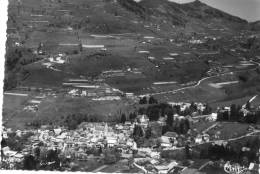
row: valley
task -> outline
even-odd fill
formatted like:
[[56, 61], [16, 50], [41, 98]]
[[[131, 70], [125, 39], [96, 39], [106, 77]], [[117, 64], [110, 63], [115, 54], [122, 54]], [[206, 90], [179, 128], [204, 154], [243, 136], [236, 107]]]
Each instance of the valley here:
[[[2, 123], [7, 137], [16, 138], [15, 133], [21, 138], [29, 132], [33, 133], [30, 143], [53, 147], [60, 150], [66, 159], [63, 163], [62, 170], [68, 170], [134, 173], [151, 171], [155, 173], [161, 171], [168, 173], [179, 170], [184, 171], [195, 166], [201, 171], [212, 172], [212, 160], [221, 166], [222, 159], [228, 160], [232, 157], [222, 154], [235, 154], [234, 161], [239, 161], [246, 154], [240, 155], [240, 149], [250, 146], [253, 153], [244, 164], [251, 162], [257, 158], [256, 145], [251, 141], [259, 141], [260, 85], [260, 33], [257, 22], [253, 23], [226, 13], [197, 0], [193, 2], [180, 4], [164, 0], [143, 0], [139, 2], [128, 0], [9, 0], [5, 65], [5, 72]], [[53, 169], [50, 161], [34, 168], [45, 170]], [[28, 145], [21, 140], [24, 148], [28, 150]], [[71, 163], [66, 167], [68, 158]], [[7, 144], [16, 145], [7, 140]], [[65, 132], [57, 133], [57, 129]]]

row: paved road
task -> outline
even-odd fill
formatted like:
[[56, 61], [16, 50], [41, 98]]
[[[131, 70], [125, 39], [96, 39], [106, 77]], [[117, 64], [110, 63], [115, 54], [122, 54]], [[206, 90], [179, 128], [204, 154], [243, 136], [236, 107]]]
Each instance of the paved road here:
[[256, 95], [250, 99], [249, 102], [251, 103], [258, 95]]
[[4, 95], [9, 95], [18, 96], [27, 97], [28, 95], [29, 94], [16, 93], [11, 93], [5, 92]]
[[[249, 101], [250, 104], [254, 99], [255, 101], [255, 98], [259, 95], [256, 95], [252, 97]], [[241, 107], [244, 108], [246, 107], [246, 103]]]
[[[221, 76], [230, 74], [231, 76], [234, 73], [244, 72], [245, 71], [249, 71], [247, 70], [239, 70], [237, 71], [229, 72], [225, 73], [221, 73], [221, 74], [208, 77], [205, 77], [201, 79], [194, 85], [181, 88], [174, 90], [161, 92], [155, 93], [149, 93], [141, 95], [139, 95], [139, 97], [148, 96], [159, 95], [163, 94], [174, 93], [184, 90], [197, 87], [200, 85], [201, 85], [202, 82], [209, 79]], [[260, 66], [260, 63], [253, 61], [249, 61], [251, 62], [259, 66]], [[258, 67], [251, 69], [253, 70], [257, 68]]]
[[217, 126], [219, 123], [218, 122], [214, 124], [207, 128], [203, 131], [201, 132], [206, 133], [210, 130]]
[[206, 162], [202, 165], [201, 166], [198, 170], [200, 171], [201, 170], [206, 167], [206, 166], [212, 162], [213, 161], [208, 161]]
[[103, 169], [109, 166], [107, 165], [103, 165], [98, 168], [92, 171], [94, 173], [98, 172]]
[[148, 171], [143, 167], [139, 165], [134, 162], [134, 163], [132, 164], [141, 170], [145, 173], [148, 173]]
[[[245, 135], [239, 137], [227, 139], [219, 140], [214, 140], [207, 142], [199, 144], [197, 144], [190, 146], [191, 148], [194, 147], [201, 145], [210, 143], [214, 143], [218, 141], [228, 141], [226, 142], [238, 140], [243, 138], [252, 136], [257, 133], [260, 133], [260, 130], [256, 130], [256, 131], [251, 132]], [[176, 148], [171, 150], [181, 150], [185, 148], [186, 147], [180, 147]]]

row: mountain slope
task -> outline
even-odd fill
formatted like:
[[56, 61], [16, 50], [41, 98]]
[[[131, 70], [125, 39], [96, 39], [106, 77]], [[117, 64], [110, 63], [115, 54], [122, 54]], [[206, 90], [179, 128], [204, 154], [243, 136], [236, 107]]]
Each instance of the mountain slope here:
[[[193, 27], [196, 28], [199, 26], [204, 29], [209, 28], [217, 28], [226, 27], [230, 29], [237, 29], [239, 24], [243, 28], [247, 23], [247, 21], [237, 17], [231, 15], [222, 11], [209, 6], [197, 0], [193, 2], [184, 4], [180, 4], [172, 2], [165, 0], [142, 0], [141, 2], [137, 3], [132, 0], [128, 0], [124, 1], [122, 0], [118, 0], [119, 4], [123, 7], [143, 17], [145, 16], [147, 21], [153, 21], [153, 23], [157, 23], [159, 26], [163, 22], [169, 24], [167, 25], [172, 25], [176, 26], [183, 27], [190, 25], [196, 25], [193, 23], [198, 23], [199, 25]], [[216, 24], [209, 27], [210, 23]]]
[[250, 23], [250, 29], [254, 31], [259, 31], [260, 29], [260, 21], [258, 21]]

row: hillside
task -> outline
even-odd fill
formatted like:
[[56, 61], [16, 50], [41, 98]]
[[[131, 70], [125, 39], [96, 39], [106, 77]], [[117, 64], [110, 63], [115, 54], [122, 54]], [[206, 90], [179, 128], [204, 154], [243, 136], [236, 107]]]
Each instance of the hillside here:
[[184, 4], [180, 4], [172, 2], [165, 0], [143, 0], [138, 3], [134, 2], [131, 0], [117, 2], [122, 5], [122, 6], [129, 10], [129, 9], [133, 12], [151, 22], [159, 24], [159, 25], [163, 23], [179, 27], [184, 28], [184, 29], [188, 27], [194, 29], [194, 31], [199, 30], [204, 30], [206, 33], [208, 29], [223, 28], [236, 29], [238, 26], [243, 28], [247, 23], [247, 21], [235, 16], [229, 14], [222, 11], [209, 6], [208, 5], [197, 0], [193, 2]]
[[[14, 48], [8, 50], [15, 52], [6, 55], [8, 65], [13, 69], [8, 69], [6, 77], [7, 85], [6, 90], [16, 85], [31, 85], [40, 86], [45, 85], [56, 86], [72, 76], [83, 76], [87, 78], [99, 78], [103, 71], [116, 70], [121, 69], [126, 75], [118, 77], [111, 77], [103, 79], [109, 84], [120, 89], [133, 92], [138, 92], [150, 89], [152, 83], [156, 81], [175, 81], [181, 85], [200, 80], [212, 68], [208, 61], [216, 60], [219, 64], [237, 63], [239, 59], [235, 53], [229, 54], [229, 52], [221, 54], [219, 50], [226, 46], [227, 50], [234, 47], [233, 37], [249, 25], [246, 21], [211, 7], [199, 1], [184, 4], [180, 4], [163, 0], [143, 0], [138, 3], [133, 0], [79, 0], [75, 1], [65, 0], [56, 0], [48, 1], [40, 0], [36, 2], [32, 0], [21, 0], [19, 5], [16, 0], [10, 0], [9, 6], [8, 35], [7, 47]], [[55, 72], [51, 69], [46, 69], [38, 60], [43, 58], [46, 62], [49, 57], [59, 53], [65, 53], [69, 58], [70, 62], [54, 67], [61, 71]], [[19, 53], [19, 49], [28, 50], [32, 53], [36, 52], [38, 44], [43, 42], [46, 55], [37, 57], [33, 54], [29, 56], [23, 52]], [[85, 45], [104, 45], [104, 50], [87, 48], [78, 49], [80, 44]], [[28, 63], [21, 64], [22, 60], [12, 61], [12, 56], [18, 53], [19, 59], [28, 59]], [[19, 77], [17, 81], [10, 80], [22, 71], [27, 77]], [[21, 43], [20, 49], [14, 46], [16, 42]], [[40, 76], [46, 77], [44, 82]]]
[[259, 31], [260, 29], [260, 21], [255, 21], [257, 22], [253, 22], [248, 25], [250, 25], [250, 29], [254, 31]]
[[[143, 0], [138, 3], [132, 0], [21, 0], [9, 0], [7, 31], [5, 81], [5, 92], [9, 93], [4, 102], [4, 121], [11, 121], [10, 125], [23, 127], [34, 118], [44, 118], [48, 121], [55, 117], [52, 121], [62, 121], [62, 117], [72, 114], [88, 114], [102, 118], [107, 114], [112, 121], [122, 113], [128, 112], [132, 102], [140, 96], [150, 95], [163, 102], [176, 101], [192, 101], [216, 103], [258, 92], [259, 73], [244, 75], [248, 77], [254, 77], [247, 82], [231, 83], [239, 79], [239, 73], [255, 69], [259, 64], [260, 49], [259, 45], [260, 41], [253, 36], [258, 34], [249, 30], [248, 26], [258, 24], [250, 24], [246, 21], [211, 7], [199, 1], [185, 4], [172, 3], [166, 0]], [[13, 107], [12, 102], [17, 106], [16, 112], [12, 112]], [[25, 97], [17, 100], [17, 94]], [[33, 102], [37, 99], [39, 105], [35, 106]]]

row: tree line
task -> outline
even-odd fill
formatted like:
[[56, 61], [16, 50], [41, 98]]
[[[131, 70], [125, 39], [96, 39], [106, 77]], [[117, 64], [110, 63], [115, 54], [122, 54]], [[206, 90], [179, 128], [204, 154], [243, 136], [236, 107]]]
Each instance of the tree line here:
[[230, 107], [230, 111], [222, 109], [218, 111], [217, 116], [218, 121], [235, 121], [243, 123], [248, 123], [255, 124], [260, 122], [260, 112], [259, 110], [253, 111], [252, 110], [250, 102], [248, 101], [246, 104], [245, 108], [243, 113], [242, 106], [234, 104], [233, 103]]
[[230, 161], [241, 164], [243, 166], [248, 166], [251, 162], [258, 163], [258, 159], [259, 155], [258, 151], [260, 147], [260, 138], [258, 137], [250, 137], [250, 138], [243, 142], [242, 141], [234, 143], [229, 143], [226, 145], [210, 144], [208, 148], [205, 148], [200, 151], [200, 158], [207, 158], [214, 160], [218, 160], [223, 159], [226, 161]]

